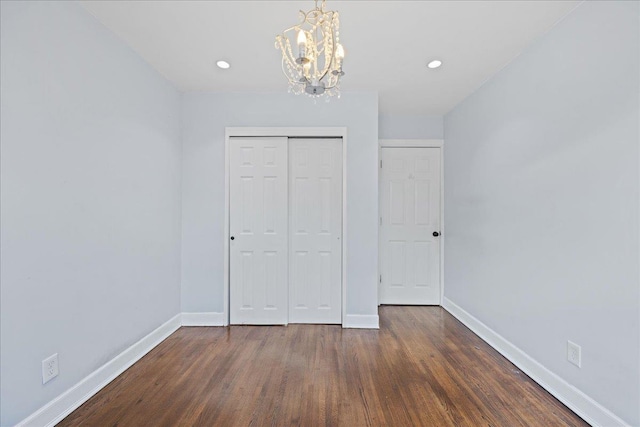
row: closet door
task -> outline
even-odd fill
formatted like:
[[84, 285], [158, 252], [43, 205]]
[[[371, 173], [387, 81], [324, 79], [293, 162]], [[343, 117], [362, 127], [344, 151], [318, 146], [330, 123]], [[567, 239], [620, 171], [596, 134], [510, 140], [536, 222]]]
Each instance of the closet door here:
[[289, 265], [289, 323], [341, 323], [342, 307], [342, 145], [342, 139], [298, 139], [290, 138], [289, 143], [289, 201], [290, 258]]
[[287, 324], [287, 294], [288, 238], [287, 189], [288, 185], [287, 152], [287, 137], [270, 138], [231, 138], [230, 143], [230, 317], [231, 324]]

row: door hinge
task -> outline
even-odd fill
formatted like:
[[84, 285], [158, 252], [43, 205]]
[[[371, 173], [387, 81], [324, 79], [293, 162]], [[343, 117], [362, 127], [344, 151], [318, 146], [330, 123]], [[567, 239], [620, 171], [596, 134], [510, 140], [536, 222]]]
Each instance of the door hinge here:
[[380, 274], [379, 278], [379, 282], [382, 283], [382, 277]]
[[380, 217], [380, 227], [382, 224], [382, 217]]
[[382, 160], [380, 160], [380, 168], [382, 168]]

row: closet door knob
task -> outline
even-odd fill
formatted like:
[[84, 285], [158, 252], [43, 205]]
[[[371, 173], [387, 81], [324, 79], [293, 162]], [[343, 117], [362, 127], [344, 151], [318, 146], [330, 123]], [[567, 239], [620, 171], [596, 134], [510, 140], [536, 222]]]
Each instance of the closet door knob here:
[[235, 238], [236, 237], [232, 236], [231, 235], [230, 240], [234, 240]]
[[438, 237], [440, 234], [439, 232], [435, 231], [434, 230], [433, 235], [434, 237]]

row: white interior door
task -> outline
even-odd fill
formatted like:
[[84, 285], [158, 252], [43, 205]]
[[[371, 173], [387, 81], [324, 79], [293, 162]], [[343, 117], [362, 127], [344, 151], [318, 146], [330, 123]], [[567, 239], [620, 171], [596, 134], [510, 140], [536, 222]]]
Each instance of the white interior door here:
[[381, 274], [379, 300], [381, 304], [398, 304], [435, 305], [440, 304], [440, 244], [439, 240], [440, 226], [440, 148], [381, 148], [380, 208], [381, 218], [380, 243], [380, 260]]
[[342, 301], [342, 234], [342, 139], [298, 139], [290, 138], [289, 143], [290, 203], [289, 216], [290, 222], [289, 309], [289, 323], [341, 323]]
[[229, 216], [230, 238], [230, 324], [287, 324], [288, 241], [287, 198], [288, 175], [287, 158], [287, 138], [281, 137], [265, 138], [230, 138], [230, 211]]

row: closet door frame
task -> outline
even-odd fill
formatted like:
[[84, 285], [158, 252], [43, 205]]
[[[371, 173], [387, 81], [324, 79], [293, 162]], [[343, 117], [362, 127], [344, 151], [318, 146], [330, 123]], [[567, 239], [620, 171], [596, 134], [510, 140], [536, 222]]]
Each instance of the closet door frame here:
[[284, 137], [293, 138], [297, 137], [342, 138], [342, 303], [342, 314], [341, 321], [343, 328], [346, 317], [346, 298], [347, 282], [346, 278], [347, 262], [347, 169], [347, 127], [225, 127], [225, 210], [224, 233], [224, 297], [224, 306], [222, 316], [222, 325], [226, 326], [230, 324], [230, 242], [230, 143], [231, 137]]

